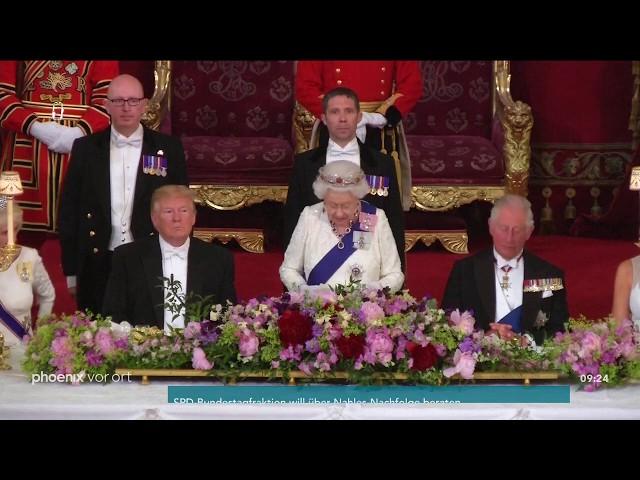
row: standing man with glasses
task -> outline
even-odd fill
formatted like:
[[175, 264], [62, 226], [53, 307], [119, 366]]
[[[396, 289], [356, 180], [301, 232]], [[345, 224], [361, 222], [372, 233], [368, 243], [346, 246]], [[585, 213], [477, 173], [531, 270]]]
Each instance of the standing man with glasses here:
[[134, 76], [124, 74], [114, 78], [108, 90], [106, 108], [111, 118], [111, 128], [79, 139], [74, 142], [68, 171], [64, 182], [60, 205], [59, 226], [63, 268], [70, 293], [76, 297], [77, 307], [82, 310], [89, 309], [96, 314], [101, 312], [106, 283], [110, 273], [112, 252], [118, 246], [153, 235], [155, 231], [149, 216], [151, 196], [154, 190], [163, 185], [174, 184], [188, 185], [184, 150], [179, 139], [146, 128], [140, 122], [147, 104], [142, 85]]

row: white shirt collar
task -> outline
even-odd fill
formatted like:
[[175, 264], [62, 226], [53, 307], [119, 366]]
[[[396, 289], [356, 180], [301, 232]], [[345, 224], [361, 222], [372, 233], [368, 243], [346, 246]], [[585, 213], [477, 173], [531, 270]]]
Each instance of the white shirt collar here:
[[139, 124], [137, 129], [128, 137], [125, 136], [116, 130], [112, 124], [111, 129], [111, 143], [114, 144], [118, 142], [118, 140], [125, 141], [138, 141], [142, 142], [143, 138], [143, 128], [142, 124]]
[[175, 247], [163, 239], [161, 235], [158, 235], [162, 256], [163, 260], [166, 253], [171, 252], [177, 252], [185, 261], [188, 257], [188, 253], [190, 244], [190, 237], [188, 237], [184, 244], [178, 247]]
[[340, 146], [331, 139], [329, 139], [328, 145], [327, 152], [333, 156], [339, 156], [343, 155], [348, 156], [355, 155], [359, 155], [359, 148], [357, 138], [353, 138], [344, 148]]
[[497, 251], [494, 246], [493, 251], [494, 257], [496, 261], [498, 269], [504, 267], [502, 266], [509, 265], [515, 269], [520, 265], [520, 261], [523, 255], [523, 249], [515, 257], [510, 260], [504, 259]]

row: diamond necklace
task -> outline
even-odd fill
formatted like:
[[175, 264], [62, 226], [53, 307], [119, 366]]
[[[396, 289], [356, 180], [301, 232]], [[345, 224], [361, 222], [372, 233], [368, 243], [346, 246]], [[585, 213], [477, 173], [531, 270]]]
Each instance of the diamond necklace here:
[[341, 234], [338, 232], [335, 223], [330, 219], [330, 223], [333, 233], [337, 236], [339, 240], [337, 246], [340, 250], [344, 249], [344, 243], [342, 239], [346, 235], [348, 235], [351, 231], [355, 218], [358, 218], [359, 214], [359, 210], [357, 208], [353, 218], [349, 220], [349, 225], [346, 227], [345, 231]]

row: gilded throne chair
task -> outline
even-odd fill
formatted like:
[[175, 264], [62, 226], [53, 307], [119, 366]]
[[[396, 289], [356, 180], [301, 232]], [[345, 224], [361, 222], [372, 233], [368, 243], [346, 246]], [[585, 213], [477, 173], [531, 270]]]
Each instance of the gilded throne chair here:
[[412, 168], [412, 209], [407, 214], [406, 251], [420, 241], [430, 246], [436, 239], [448, 250], [455, 253], [468, 253], [468, 231], [464, 216], [459, 215], [460, 207], [477, 201], [492, 202], [506, 193], [516, 193], [526, 196], [531, 155], [530, 142], [533, 119], [530, 107], [522, 102], [513, 100], [510, 93], [509, 61], [420, 61], [424, 86], [423, 96], [404, 122]]
[[[174, 61], [156, 63], [156, 79], [163, 78], [160, 86], [156, 81], [155, 101], [150, 102], [149, 115], [158, 114], [160, 130], [180, 137], [184, 146], [190, 186], [196, 193], [197, 202], [200, 206], [194, 235], [205, 240], [218, 240], [224, 243], [234, 239], [247, 251], [260, 253], [264, 251], [264, 221], [273, 218], [268, 214], [252, 214], [247, 221], [239, 211], [266, 202], [285, 203], [289, 174], [293, 165], [293, 130], [292, 126], [294, 65], [292, 61]], [[256, 228], [255, 218], [260, 217]]]

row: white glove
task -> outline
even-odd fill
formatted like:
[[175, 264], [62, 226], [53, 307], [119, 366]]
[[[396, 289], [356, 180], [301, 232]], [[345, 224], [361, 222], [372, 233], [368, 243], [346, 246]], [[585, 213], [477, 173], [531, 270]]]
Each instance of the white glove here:
[[315, 296], [321, 293], [330, 291], [329, 285], [325, 284], [320, 284], [318, 285], [300, 285], [299, 290], [302, 294], [308, 293], [312, 296]]
[[364, 143], [366, 138], [366, 126], [369, 125], [376, 128], [383, 128], [387, 123], [387, 121], [383, 114], [373, 112], [373, 113], [366, 112], [362, 112], [362, 117], [360, 121], [357, 126], [356, 135], [360, 141]]
[[83, 131], [80, 127], [72, 127], [60, 126], [61, 129], [63, 129], [59, 138], [51, 145], [49, 145], [50, 150], [59, 153], [64, 153], [62, 154], [70, 153], [75, 139], [79, 138], [85, 135]]
[[362, 116], [366, 124], [377, 128], [381, 128], [387, 125], [387, 120], [385, 116], [379, 113], [374, 112], [372, 113], [366, 112], [362, 112]]
[[50, 147], [62, 134], [61, 126], [56, 122], [46, 122], [36, 121], [31, 126], [29, 132], [31, 136]]

